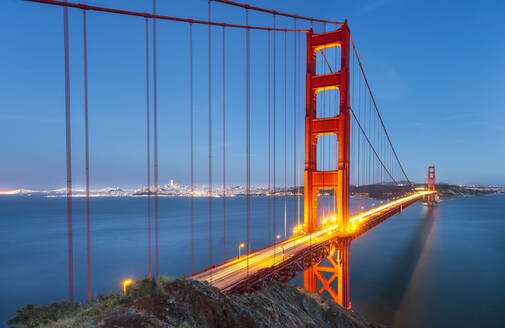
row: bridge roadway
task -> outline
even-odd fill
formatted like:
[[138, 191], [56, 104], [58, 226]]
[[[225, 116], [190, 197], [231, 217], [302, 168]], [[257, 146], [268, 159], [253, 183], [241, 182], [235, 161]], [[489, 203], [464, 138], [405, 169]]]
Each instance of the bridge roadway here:
[[[268, 272], [282, 271], [283, 266], [293, 263], [304, 257], [310, 256], [311, 262], [309, 266], [314, 264], [314, 251], [328, 249], [320, 253], [318, 262], [325, 258], [332, 249], [334, 251], [337, 240], [346, 238], [352, 240], [357, 238], [385, 220], [426, 196], [435, 192], [425, 191], [420, 191], [371, 209], [350, 218], [347, 231], [340, 228], [329, 219], [330, 223], [309, 234], [296, 235], [245, 255], [235, 258], [193, 274], [188, 277], [195, 280], [207, 281], [224, 292], [234, 292], [247, 290], [236, 286], [247, 284], [250, 279], [263, 282], [269, 276]], [[296, 271], [288, 277], [285, 273], [284, 278], [274, 277], [270, 274], [269, 280], [275, 279], [287, 282], [293, 278], [305, 269], [300, 267], [291, 271]], [[336, 242], [331, 244], [328, 242]]]

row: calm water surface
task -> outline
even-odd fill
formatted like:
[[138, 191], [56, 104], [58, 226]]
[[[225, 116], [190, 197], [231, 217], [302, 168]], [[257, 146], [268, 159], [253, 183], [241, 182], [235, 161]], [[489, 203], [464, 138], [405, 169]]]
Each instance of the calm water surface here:
[[[353, 243], [351, 249], [351, 300], [354, 309], [366, 316], [369, 320], [398, 327], [505, 327], [505, 195], [497, 195], [445, 201], [436, 209], [430, 210], [417, 203], [376, 228]], [[67, 297], [67, 259], [65, 199], [59, 198], [17, 197], [2, 196], [0, 202], [0, 323], [15, 315], [15, 309], [27, 303], [47, 304]], [[92, 258], [93, 294], [120, 290], [120, 281], [126, 277], [141, 278], [147, 276], [147, 234], [145, 198], [92, 198]], [[182, 198], [160, 198], [160, 274], [179, 276], [191, 271], [189, 200]], [[86, 296], [86, 271], [84, 199], [74, 199], [74, 252], [76, 299], [83, 300]], [[227, 199], [227, 257], [237, 256], [237, 245], [245, 240], [245, 198]], [[197, 271], [209, 265], [209, 248], [208, 199], [195, 200], [195, 260]], [[268, 198], [252, 198], [252, 249], [263, 247], [268, 243]], [[213, 200], [213, 263], [220, 262], [224, 259], [222, 198]], [[276, 233], [284, 233], [284, 199], [278, 198]], [[288, 201], [288, 226], [292, 226], [297, 200], [291, 197]]]

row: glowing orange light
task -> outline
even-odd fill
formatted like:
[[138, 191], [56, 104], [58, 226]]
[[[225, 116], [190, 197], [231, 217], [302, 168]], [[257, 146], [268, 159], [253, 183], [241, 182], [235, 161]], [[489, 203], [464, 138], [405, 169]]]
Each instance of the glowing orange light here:
[[124, 297], [126, 294], [126, 290], [127, 286], [132, 284], [133, 282], [132, 280], [128, 279], [124, 281], [123, 282], [123, 287]]
[[239, 244], [238, 248], [239, 256], [238, 257], [242, 256], [241, 255], [241, 248], [245, 247], [245, 245], [246, 244], [242, 243], [240, 244]]

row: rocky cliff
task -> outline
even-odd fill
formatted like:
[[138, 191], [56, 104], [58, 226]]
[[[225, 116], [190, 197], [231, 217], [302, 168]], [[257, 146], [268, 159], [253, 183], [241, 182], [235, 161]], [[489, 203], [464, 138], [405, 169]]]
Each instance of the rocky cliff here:
[[[57, 303], [46, 307], [29, 306], [18, 310], [18, 316], [10, 320], [9, 324], [21, 324], [17, 327], [27, 326], [32, 327], [44, 326], [51, 327], [221, 327], [349, 327], [361, 328], [378, 326], [370, 324], [357, 313], [343, 308], [318, 294], [311, 293], [302, 288], [275, 283], [251, 295], [223, 295], [219, 290], [204, 283], [192, 280], [166, 280], [156, 283], [146, 279], [137, 282], [130, 289], [126, 297], [115, 294], [100, 297], [90, 304], [79, 306], [71, 306], [67, 303]], [[65, 311], [55, 311], [56, 304], [66, 309]]]

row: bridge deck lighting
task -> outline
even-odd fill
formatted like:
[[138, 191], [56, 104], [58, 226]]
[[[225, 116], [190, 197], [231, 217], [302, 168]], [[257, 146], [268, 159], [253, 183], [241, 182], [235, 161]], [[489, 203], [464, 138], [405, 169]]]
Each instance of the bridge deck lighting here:
[[276, 237], [276, 239], [280, 239], [280, 235], [278, 234]]
[[123, 283], [123, 292], [125, 297], [126, 295], [126, 290], [127, 286], [131, 285], [132, 283], [133, 285], [133, 281], [130, 279], [126, 279], [128, 280], [124, 280]]

